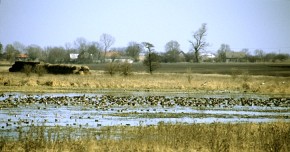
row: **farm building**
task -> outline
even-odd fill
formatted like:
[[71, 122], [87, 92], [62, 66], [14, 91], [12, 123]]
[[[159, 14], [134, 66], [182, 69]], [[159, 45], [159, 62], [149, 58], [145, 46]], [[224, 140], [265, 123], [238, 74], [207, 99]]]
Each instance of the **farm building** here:
[[134, 61], [134, 60], [128, 57], [117, 57], [119, 58], [111, 59], [105, 59], [105, 62], [112, 62], [125, 63], [125, 62], [129, 63], [133, 63]]
[[15, 59], [17, 61], [27, 61], [29, 58], [27, 54], [20, 54], [16, 56]]
[[140, 53], [138, 59], [141, 63], [142, 62], [145, 60], [146, 56], [146, 54], [144, 53]]
[[226, 62], [240, 62], [245, 59], [246, 56], [245, 52], [239, 52], [230, 51], [226, 52]]
[[209, 59], [213, 59], [217, 56], [215, 54], [208, 52], [202, 52], [201, 54], [200, 52], [200, 56], [202, 60], [202, 61], [211, 60]]
[[70, 56], [70, 61], [76, 61], [78, 58], [79, 54], [73, 53], [71, 53]]
[[133, 63], [134, 60], [130, 57], [123, 56], [119, 51], [109, 51], [108, 53], [107, 51], [105, 62], [116, 62], [125, 63], [125, 62], [129, 63]]

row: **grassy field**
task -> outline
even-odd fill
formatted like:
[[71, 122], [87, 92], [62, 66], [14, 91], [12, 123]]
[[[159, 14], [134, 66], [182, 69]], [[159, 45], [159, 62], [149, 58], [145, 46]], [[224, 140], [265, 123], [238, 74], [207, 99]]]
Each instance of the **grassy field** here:
[[289, 95], [290, 91], [290, 77], [257, 76], [245, 75], [229, 75], [207, 74], [187, 74], [163, 73], [151, 75], [145, 73], [141, 74], [136, 73], [126, 77], [118, 75], [112, 77], [107, 74], [102, 74], [94, 72], [90, 75], [58, 75], [48, 74], [39, 77], [38, 75], [34, 74], [28, 77], [22, 73], [10, 73], [6, 72], [1, 74], [0, 79], [0, 91], [3, 92], [97, 92], [101, 90], [132, 91], [154, 91], [175, 92], [175, 91], [188, 93], [191, 92], [203, 92], [207, 93], [214, 92], [232, 92], [266, 94], [270, 94]]
[[260, 123], [262, 124], [248, 123], [225, 124], [223, 123], [201, 124], [193, 124], [189, 125], [183, 124], [167, 124], [161, 123], [156, 126], [138, 126], [136, 127], [124, 126], [104, 127], [100, 129], [88, 129], [65, 127], [56, 127], [50, 128], [42, 126], [38, 127], [35, 126], [26, 131], [22, 128], [18, 128], [18, 137], [12, 139], [4, 137], [0, 138], [0, 150], [5, 151], [80, 151], [128, 151], [167, 151], [183, 151], [221, 152], [240, 151], [249, 152], [253, 151], [258, 152], [286, 152], [290, 151], [290, 124], [285, 122], [275, 122], [273, 123]]
[[[231, 75], [234, 73], [241, 74], [246, 73], [252, 75], [278, 76], [290, 77], [290, 60], [289, 62], [277, 63], [161, 63], [161, 66], [154, 73], [187, 73], [189, 72], [197, 74], [222, 74]], [[105, 71], [108, 64], [89, 64], [89, 69], [96, 71]], [[141, 63], [133, 63], [132, 66], [132, 71], [140, 73], [141, 72], [146, 72], [146, 67]], [[0, 62], [0, 72], [7, 71], [12, 65], [6, 62]]]
[[[252, 75], [256, 75], [277, 76], [282, 76], [289, 77], [290, 75], [290, 64], [288, 63], [198, 63], [200, 64], [192, 63], [162, 63], [160, 67], [154, 72], [159, 73], [186, 73], [190, 70], [192, 73], [205, 74], [223, 74], [232, 75], [232, 73], [242, 74], [245, 73]], [[132, 67], [134, 72], [142, 72], [146, 71], [146, 69], [143, 65], [142, 63], [135, 63]], [[99, 70], [104, 71], [106, 67], [106, 64], [91, 64], [93, 65], [89, 65], [90, 69], [95, 70]]]
[[[9, 67], [3, 65], [0, 69], [0, 91], [3, 92], [60, 92], [97, 92], [101, 90], [136, 91], [165, 91], [198, 92], [203, 92], [207, 93], [214, 92], [231, 92], [267, 94], [290, 95], [290, 77], [285, 74], [290, 72], [287, 68], [281, 68], [285, 70], [279, 70], [280, 64], [276, 65], [273, 73], [276, 73], [276, 76], [268, 76], [267, 72], [272, 71], [265, 68], [265, 75], [250, 74], [252, 72], [243, 71], [242, 68], [233, 68], [226, 70], [226, 74], [200, 74], [208, 70], [206, 69], [196, 73], [197, 69], [192, 67], [190, 71], [186, 66], [166, 64], [161, 68], [152, 75], [142, 72], [136, 72], [134, 69], [132, 74], [128, 76], [117, 75], [111, 76], [96, 67], [91, 67], [91, 75], [62, 75], [46, 74], [43, 76], [39, 76], [35, 73], [28, 77], [23, 73], [11, 73], [7, 72]], [[239, 66], [244, 67], [248, 67], [249, 71], [253, 71], [263, 65], [253, 65], [253, 67], [240, 64], [231, 64], [231, 67]], [[192, 66], [209, 67], [213, 68], [218, 65], [210, 64], [190, 64]], [[219, 73], [220, 68], [212, 71], [214, 73]], [[139, 64], [134, 64], [133, 68], [140, 66], [144, 67]], [[281, 76], [277, 76], [277, 73], [285, 73]], [[169, 68], [176, 71], [174, 72], [170, 72]], [[282, 66], [288, 67], [286, 64]], [[171, 67], [166, 69], [166, 66]], [[224, 64], [223, 64], [223, 66], [229, 66]]]

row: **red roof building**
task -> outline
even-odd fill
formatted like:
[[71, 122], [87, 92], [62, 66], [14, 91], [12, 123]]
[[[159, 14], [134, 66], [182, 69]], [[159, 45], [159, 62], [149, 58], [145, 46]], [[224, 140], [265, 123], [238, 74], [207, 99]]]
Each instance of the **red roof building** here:
[[28, 59], [28, 55], [26, 54], [20, 54], [16, 56], [16, 61], [26, 61]]

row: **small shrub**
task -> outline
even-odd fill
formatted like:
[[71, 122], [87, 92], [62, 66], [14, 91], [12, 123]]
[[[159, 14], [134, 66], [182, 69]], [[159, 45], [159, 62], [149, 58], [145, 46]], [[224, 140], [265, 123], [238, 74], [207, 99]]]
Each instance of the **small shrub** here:
[[4, 82], [3, 85], [6, 86], [10, 86], [11, 84], [11, 80], [8, 80]]
[[49, 86], [53, 86], [54, 82], [52, 81], [48, 81], [44, 83], [46, 84], [44, 85]]
[[118, 71], [118, 64], [114, 62], [110, 62], [112, 63], [108, 63], [106, 66], [106, 70], [105, 68], [106, 72], [107, 73], [111, 75], [111, 76], [115, 75]]
[[242, 84], [242, 88], [246, 90], [249, 90], [250, 88], [249, 84], [245, 82]]
[[0, 139], [0, 151], [2, 151], [4, 146], [6, 143], [5, 139], [2, 137]]
[[232, 68], [231, 71], [231, 77], [235, 80], [238, 76], [239, 75], [243, 74], [242, 73], [239, 69], [235, 68]]
[[126, 62], [124, 64], [123, 62], [120, 66], [120, 71], [122, 75], [127, 76], [131, 74], [132, 72], [132, 65], [130, 63]]
[[32, 71], [32, 66], [30, 65], [24, 65], [23, 70], [23, 72], [27, 75], [25, 76], [30, 76]]
[[250, 80], [251, 79], [251, 75], [247, 72], [243, 72], [242, 77], [243, 81], [246, 82]]
[[187, 70], [187, 76], [186, 76], [189, 84], [191, 84], [192, 80], [192, 74], [191, 76], [192, 70], [193, 69], [189, 68]]
[[35, 68], [35, 72], [39, 75], [37, 76], [42, 76], [47, 73], [47, 71], [44, 66], [40, 65], [37, 65]]

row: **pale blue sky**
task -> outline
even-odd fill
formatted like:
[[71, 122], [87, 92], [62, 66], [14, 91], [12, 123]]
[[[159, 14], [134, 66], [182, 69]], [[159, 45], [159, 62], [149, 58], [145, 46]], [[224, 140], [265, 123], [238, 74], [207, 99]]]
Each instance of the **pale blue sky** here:
[[238, 51], [244, 48], [255, 49], [262, 49], [266, 52], [280, 51], [284, 53], [290, 53], [290, 0], [1, 0], [0, 7], [0, 42], [4, 45], [18, 41], [26, 45], [32, 44], [36, 44], [42, 47], [49, 46], [64, 46], [67, 42], [72, 43], [77, 37], [82, 37], [89, 41], [99, 41], [101, 33], [107, 33], [115, 37], [116, 41], [113, 47], [126, 47], [130, 41], [143, 42], [145, 41], [153, 43], [156, 51], [163, 52], [165, 44], [171, 40], [175, 40], [179, 42], [183, 51], [188, 52], [190, 45], [187, 41], [192, 39], [192, 33], [198, 29], [202, 23], [207, 23], [208, 29], [208, 33], [207, 40], [210, 45], [207, 50], [212, 51], [216, 51], [222, 43], [229, 44], [232, 49]]

